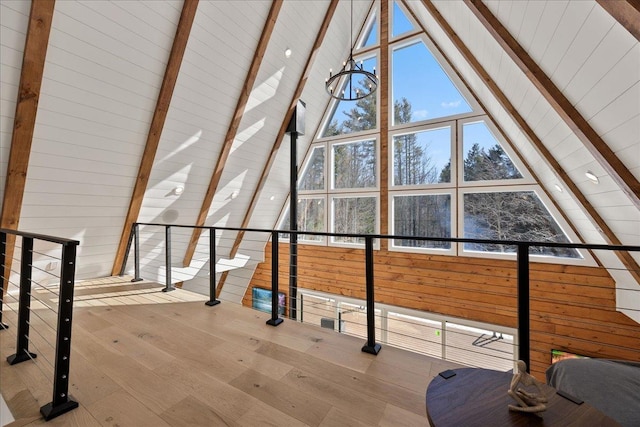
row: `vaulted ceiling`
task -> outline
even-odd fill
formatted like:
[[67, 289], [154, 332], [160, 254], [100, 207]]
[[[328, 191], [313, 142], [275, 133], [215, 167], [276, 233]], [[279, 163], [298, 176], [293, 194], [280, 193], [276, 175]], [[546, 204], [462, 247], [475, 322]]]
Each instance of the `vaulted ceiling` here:
[[[299, 139], [299, 156], [301, 160], [330, 102], [323, 85], [328, 69], [337, 69], [349, 52], [351, 20], [349, 1], [310, 0], [260, 1], [46, 1], [1, 0], [0, 5], [0, 174], [3, 205], [1, 226], [80, 239], [79, 278], [109, 275], [120, 260], [132, 221], [272, 228], [288, 197], [288, 145], [282, 143], [292, 108], [298, 97], [306, 102], [306, 134]], [[404, 0], [400, 1], [438, 47], [529, 166], [543, 188], [564, 213], [583, 242], [640, 245], [640, 7], [637, 0], [605, 1], [452, 1]], [[386, 12], [377, 1], [353, 1], [353, 23], [356, 32], [371, 11]], [[640, 261], [638, 254], [619, 258], [602, 254], [601, 263], [626, 268]], [[189, 262], [198, 236], [189, 235], [176, 245]], [[584, 175], [588, 170], [600, 178], [597, 186]]]

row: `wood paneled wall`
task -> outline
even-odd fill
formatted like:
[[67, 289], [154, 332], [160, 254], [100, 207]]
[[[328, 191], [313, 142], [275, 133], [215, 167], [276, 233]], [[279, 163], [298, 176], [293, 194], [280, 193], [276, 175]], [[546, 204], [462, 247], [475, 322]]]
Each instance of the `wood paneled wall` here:
[[[595, 357], [631, 360], [640, 360], [640, 325], [615, 310], [615, 283], [605, 269], [545, 263], [530, 263], [531, 323], [531, 370], [539, 379], [544, 380], [544, 371], [550, 365], [550, 349], [560, 349]], [[382, 251], [374, 253], [376, 302], [510, 327], [517, 328], [517, 274], [515, 261], [468, 257], [457, 257]], [[361, 299], [365, 299], [364, 251], [360, 249], [299, 245], [298, 287]], [[251, 287], [271, 288], [271, 247], [269, 243], [265, 250], [265, 261], [258, 266], [242, 303], [251, 306]], [[288, 293], [288, 244], [280, 244], [279, 290]]]

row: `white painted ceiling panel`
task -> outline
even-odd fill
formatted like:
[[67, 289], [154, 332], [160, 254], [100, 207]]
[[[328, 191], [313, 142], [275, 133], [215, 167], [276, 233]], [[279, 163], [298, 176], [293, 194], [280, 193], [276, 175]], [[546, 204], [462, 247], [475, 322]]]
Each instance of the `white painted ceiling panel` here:
[[[198, 7], [163, 131], [139, 218], [140, 222], [166, 222], [162, 218], [173, 218], [175, 222], [183, 224], [194, 224], [233, 115], [233, 109], [236, 104], [270, 6], [268, 2], [199, 2]], [[177, 196], [172, 190], [178, 186], [184, 187], [184, 192]], [[236, 25], [246, 14], [248, 21], [243, 25]], [[176, 247], [176, 253], [184, 253], [185, 246]]]
[[0, 209], [4, 195], [4, 183], [6, 182], [7, 168], [14, 122], [16, 102], [22, 64], [22, 59], [29, 18], [30, 2], [26, 1], [10, 1], [0, 1]]
[[[221, 209], [237, 209], [239, 213], [234, 212], [229, 216], [227, 226], [239, 226], [243, 219], [261, 175], [263, 168], [276, 141], [275, 139], [282, 124], [286, 119], [286, 115], [294, 92], [303, 72], [306, 61], [327, 8], [328, 2], [317, 1], [313, 2], [284, 2], [247, 104], [247, 110], [243, 117], [221, 180], [220, 186], [225, 189], [217, 194], [209, 211], [209, 217]], [[287, 47], [293, 51], [291, 58], [285, 58], [284, 52]], [[237, 197], [227, 204], [230, 193], [237, 192]], [[303, 20], [299, 20], [302, 15], [308, 16]]]
[[[170, 25], [175, 29], [180, 10], [172, 9], [171, 15], [149, 14], [159, 22], [155, 26], [138, 19], [136, 29], [145, 28], [145, 38], [119, 24], [121, 18], [132, 19], [126, 8], [127, 3], [65, 1], [56, 3], [48, 49], [21, 220], [21, 226], [31, 229], [47, 226], [47, 232], [81, 240], [78, 257], [79, 277], [92, 277], [109, 274], [139, 162], [171, 44], [159, 45], [167, 38], [163, 31]], [[103, 198], [100, 205], [91, 204], [92, 197], [86, 198], [88, 191]], [[110, 228], [110, 235], [96, 234], [92, 231], [104, 227]], [[48, 195], [54, 193], [65, 205], [55, 204]]]

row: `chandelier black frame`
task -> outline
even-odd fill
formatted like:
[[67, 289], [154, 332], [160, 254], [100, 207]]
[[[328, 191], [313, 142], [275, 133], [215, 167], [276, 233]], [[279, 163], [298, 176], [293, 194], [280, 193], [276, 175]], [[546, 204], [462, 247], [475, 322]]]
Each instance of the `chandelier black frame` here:
[[[378, 77], [375, 73], [375, 66], [372, 73], [364, 69], [363, 61], [358, 64], [353, 58], [353, 0], [351, 2], [351, 45], [349, 57], [339, 72], [334, 75], [330, 69], [329, 76], [325, 82], [325, 88], [327, 92], [331, 97], [339, 100], [352, 101], [362, 99], [372, 94], [377, 90], [378, 84]], [[363, 87], [359, 87], [360, 83], [362, 83]]]

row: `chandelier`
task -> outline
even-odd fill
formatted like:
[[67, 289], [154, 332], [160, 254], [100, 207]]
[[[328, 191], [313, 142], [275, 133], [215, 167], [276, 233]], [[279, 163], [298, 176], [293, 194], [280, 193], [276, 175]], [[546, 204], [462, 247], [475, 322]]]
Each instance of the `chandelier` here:
[[358, 100], [366, 97], [372, 94], [376, 91], [378, 84], [378, 78], [375, 72], [375, 66], [372, 73], [364, 69], [364, 65], [361, 60], [359, 65], [353, 58], [353, 0], [351, 0], [351, 43], [349, 57], [339, 72], [334, 75], [330, 68], [329, 76], [325, 81], [325, 87], [328, 94], [332, 97], [339, 100], [352, 101]]

